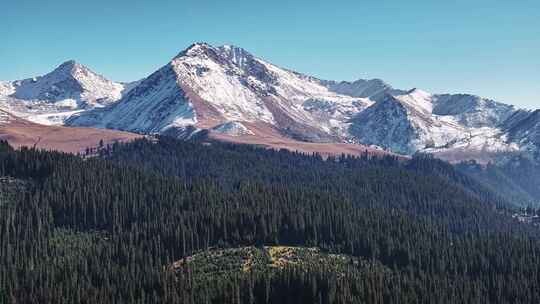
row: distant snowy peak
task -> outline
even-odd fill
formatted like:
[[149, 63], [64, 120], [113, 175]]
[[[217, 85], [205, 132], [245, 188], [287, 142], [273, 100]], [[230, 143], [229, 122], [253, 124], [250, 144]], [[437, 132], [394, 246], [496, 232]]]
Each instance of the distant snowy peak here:
[[12, 82], [14, 90], [10, 95], [15, 98], [26, 100], [40, 100], [54, 102], [65, 100], [73, 100], [80, 107], [87, 104], [92, 105], [99, 104], [103, 105], [113, 102], [121, 97], [121, 93], [124, 88], [122, 84], [116, 83], [106, 79], [102, 76], [95, 73], [88, 68], [72, 60], [65, 62], [49, 73], [43, 76]]
[[65, 119], [78, 112], [98, 107], [103, 107], [119, 100], [134, 85], [113, 82], [94, 72], [85, 66], [73, 60], [69, 60], [61, 64], [51, 72], [45, 75], [27, 79], [8, 82], [0, 82], [0, 108], [20, 117], [36, 123], [51, 125], [62, 125]]
[[337, 93], [355, 97], [369, 98], [375, 101], [385, 98], [385, 94], [397, 95], [401, 95], [406, 93], [406, 91], [394, 89], [391, 86], [380, 79], [372, 79], [368, 80], [360, 79], [353, 82], [341, 81], [342, 82], [330, 81], [323, 81], [322, 83], [326, 86], [332, 91]]
[[466, 127], [480, 128], [485, 127], [497, 127], [502, 123], [517, 110], [514, 106], [509, 105], [472, 95], [464, 94], [432, 94], [422, 90], [415, 88], [402, 95], [393, 95], [400, 101], [410, 109], [427, 115], [431, 115], [436, 118], [439, 117], [452, 117], [458, 123]]
[[433, 99], [434, 105], [433, 113], [439, 115], [451, 115], [456, 117], [461, 124], [470, 127], [495, 127], [499, 125], [512, 115], [517, 110], [514, 106], [497, 102], [489, 99], [482, 98], [478, 96], [466, 94], [444, 94], [440, 95], [435, 95]]
[[437, 117], [432, 114], [432, 95], [419, 89], [413, 89], [402, 95], [394, 96], [387, 93], [373, 105], [357, 115], [351, 120], [350, 133], [359, 143], [377, 145], [398, 153], [409, 154], [431, 147], [443, 146], [454, 140], [458, 140], [463, 132], [463, 128], [453, 121], [452, 117]]
[[434, 95], [418, 89], [412, 89], [404, 94], [394, 96], [387, 94], [368, 109], [358, 114], [353, 120], [350, 129], [351, 133], [359, 142], [378, 145], [399, 153], [410, 154], [419, 151], [434, 153], [439, 153], [443, 151], [450, 151], [454, 154], [467, 155], [463, 152], [486, 153], [510, 152], [519, 150], [519, 146], [508, 140], [508, 136], [500, 127], [501, 123], [515, 111], [513, 107], [497, 103], [492, 101], [469, 95]]

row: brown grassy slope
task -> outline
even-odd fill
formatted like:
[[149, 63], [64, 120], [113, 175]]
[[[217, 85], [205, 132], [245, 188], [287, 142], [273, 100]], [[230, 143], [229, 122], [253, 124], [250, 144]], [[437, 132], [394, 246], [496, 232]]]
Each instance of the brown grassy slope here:
[[316, 143], [300, 141], [288, 138], [282, 135], [277, 131], [265, 125], [257, 124], [243, 123], [255, 134], [251, 135], [233, 136], [227, 135], [212, 131], [209, 133], [210, 138], [223, 141], [236, 143], [257, 145], [272, 149], [283, 149], [305, 153], [312, 154], [316, 152], [325, 157], [330, 156], [337, 156], [343, 154], [358, 156], [367, 153], [374, 156], [393, 155], [401, 158], [405, 157], [382, 150], [363, 145], [342, 143]]
[[141, 138], [143, 135], [120, 131], [103, 129], [55, 126], [47, 126], [34, 123], [25, 120], [3, 112], [4, 117], [8, 118], [0, 126], [0, 139], [6, 140], [13, 146], [17, 148], [24, 146], [33, 147], [49, 150], [56, 150], [71, 153], [83, 152], [88, 147], [96, 147], [101, 139], [105, 144], [109, 143], [129, 141], [137, 138]]

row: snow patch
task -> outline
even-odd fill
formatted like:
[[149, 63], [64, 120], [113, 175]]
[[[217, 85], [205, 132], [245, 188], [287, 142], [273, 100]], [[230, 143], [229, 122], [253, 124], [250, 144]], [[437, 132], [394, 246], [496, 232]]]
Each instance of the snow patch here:
[[63, 125], [67, 119], [74, 115], [82, 112], [84, 110], [77, 110], [75, 111], [62, 112], [39, 114], [35, 115], [21, 116], [25, 119], [32, 122], [44, 125]]
[[233, 121], [235, 122], [228, 122], [215, 127], [212, 130], [219, 133], [228, 135], [232, 136], [253, 135], [255, 134], [240, 122]]
[[65, 100], [61, 100], [54, 103], [55, 106], [69, 108], [73, 108], [73, 109], [77, 108], [77, 101], [74, 99], [63, 99]]

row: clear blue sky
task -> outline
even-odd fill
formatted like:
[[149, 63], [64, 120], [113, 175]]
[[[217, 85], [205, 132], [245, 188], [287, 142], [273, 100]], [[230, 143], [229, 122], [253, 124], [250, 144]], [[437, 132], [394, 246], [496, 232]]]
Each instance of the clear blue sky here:
[[138, 79], [148, 75], [194, 41], [205, 41], [218, 46], [226, 43], [238, 45], [273, 63], [325, 79], [352, 80], [359, 78], [381, 78], [398, 88], [418, 87], [433, 92], [468, 92], [531, 108], [540, 108], [540, 0], [502, 1], [497, 0], [395, 1], [247, 1], [190, 1], [52, 0], [48, 1], [6, 0], [0, 6], [0, 80], [13, 80], [46, 73], [65, 60], [74, 59], [113, 80], [126, 81]]

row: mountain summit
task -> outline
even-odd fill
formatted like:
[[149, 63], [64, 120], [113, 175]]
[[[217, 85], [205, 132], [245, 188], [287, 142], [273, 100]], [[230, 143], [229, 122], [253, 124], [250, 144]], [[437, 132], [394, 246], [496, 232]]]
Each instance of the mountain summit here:
[[39, 100], [48, 101], [52, 103], [68, 99], [74, 100], [77, 107], [81, 107], [98, 104], [105, 105], [119, 99], [123, 88], [121, 84], [113, 82], [95, 73], [85, 66], [73, 60], [70, 60], [63, 63], [51, 72], [43, 76], [25, 80], [13, 82], [14, 92], [12, 96], [19, 99], [28, 100]]
[[87, 67], [73, 60], [69, 60], [63, 63], [51, 72], [42, 76], [21, 80], [0, 83], [0, 105], [5, 109], [19, 116], [44, 124], [63, 124], [63, 119], [76, 112], [108, 105], [120, 99], [126, 88], [124, 84], [111, 81], [93, 71]]

